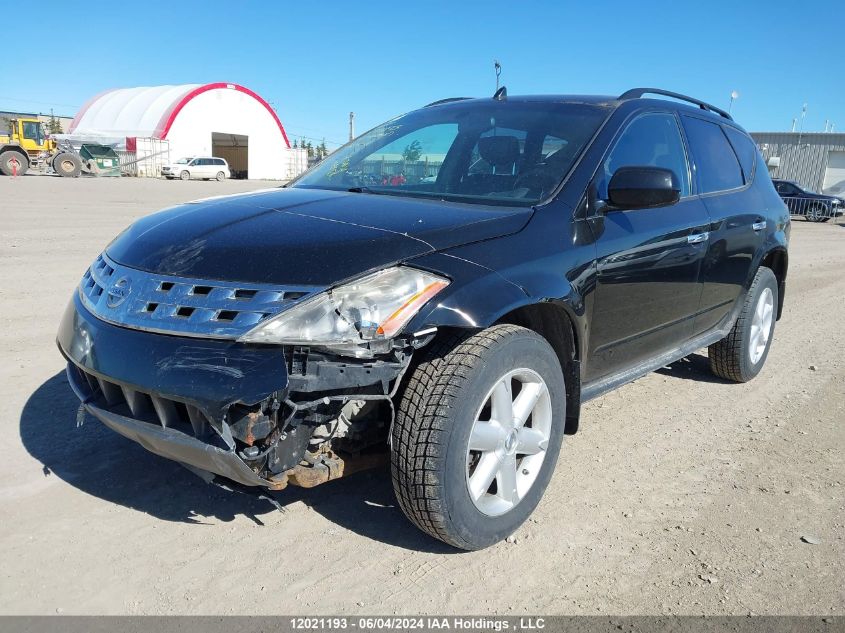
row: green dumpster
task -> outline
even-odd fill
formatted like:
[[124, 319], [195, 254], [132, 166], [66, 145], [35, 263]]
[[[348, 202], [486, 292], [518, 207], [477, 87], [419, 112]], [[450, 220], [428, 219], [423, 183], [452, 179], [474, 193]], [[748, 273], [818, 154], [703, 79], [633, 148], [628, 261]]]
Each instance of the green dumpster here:
[[113, 148], [109, 146], [96, 144], [82, 144], [79, 153], [87, 172], [99, 176], [121, 176], [119, 157]]

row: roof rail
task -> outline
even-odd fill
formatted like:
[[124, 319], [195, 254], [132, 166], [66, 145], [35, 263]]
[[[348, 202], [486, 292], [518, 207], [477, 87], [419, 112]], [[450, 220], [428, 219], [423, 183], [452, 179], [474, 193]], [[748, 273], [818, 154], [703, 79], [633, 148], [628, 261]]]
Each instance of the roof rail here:
[[430, 107], [458, 101], [471, 99], [471, 97], [454, 97], [450, 98], [447, 98], [435, 101], [428, 104], [423, 107]]
[[655, 88], [634, 88], [625, 92], [618, 97], [618, 101], [640, 98], [646, 94], [652, 94], [665, 96], [684, 101], [697, 105], [702, 109], [713, 112], [729, 120], [733, 120], [732, 116], [727, 112], [717, 107], [697, 99], [678, 93]]

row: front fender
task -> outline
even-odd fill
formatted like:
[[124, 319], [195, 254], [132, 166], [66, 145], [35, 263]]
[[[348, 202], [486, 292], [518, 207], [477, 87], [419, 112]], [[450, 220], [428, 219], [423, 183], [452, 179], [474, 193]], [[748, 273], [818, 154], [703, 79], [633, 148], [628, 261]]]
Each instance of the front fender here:
[[524, 290], [492, 270], [464, 259], [443, 253], [432, 253], [412, 260], [413, 265], [449, 277], [452, 283], [443, 293], [427, 305], [414, 317], [406, 328], [408, 332], [417, 332], [432, 327], [450, 327], [474, 329], [483, 329], [492, 325], [503, 315], [531, 301]]
[[[443, 253], [435, 253], [413, 259], [413, 265], [449, 277], [453, 282], [442, 295], [421, 310], [405, 329], [408, 333], [420, 332], [432, 327], [448, 327], [472, 329], [485, 329], [500, 321], [506, 316], [522, 308], [535, 305], [552, 305], [566, 313], [575, 328], [577, 358], [583, 358], [588, 333], [584, 295], [580, 290], [582, 283], [592, 275], [591, 264], [584, 264], [574, 284], [568, 277], [551, 273], [554, 267], [546, 267], [534, 262], [523, 271], [517, 283], [486, 267], [455, 256]], [[512, 270], [508, 273], [520, 273]]]

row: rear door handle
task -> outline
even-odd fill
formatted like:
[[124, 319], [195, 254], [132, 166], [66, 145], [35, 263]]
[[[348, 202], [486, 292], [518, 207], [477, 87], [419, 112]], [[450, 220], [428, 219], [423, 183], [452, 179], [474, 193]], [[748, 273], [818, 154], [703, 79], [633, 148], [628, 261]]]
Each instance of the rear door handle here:
[[704, 242], [708, 239], [709, 235], [708, 231], [703, 233], [693, 234], [688, 236], [687, 240], [689, 244], [696, 244]]
[[757, 221], [752, 224], [752, 229], [755, 231], [760, 231], [766, 228], [767, 224], [768, 223], [764, 220], [760, 221]]

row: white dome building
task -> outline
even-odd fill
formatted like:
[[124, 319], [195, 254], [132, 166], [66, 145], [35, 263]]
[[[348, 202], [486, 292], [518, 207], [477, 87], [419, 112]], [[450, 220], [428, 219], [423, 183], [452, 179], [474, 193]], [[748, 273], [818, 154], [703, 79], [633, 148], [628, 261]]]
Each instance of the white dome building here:
[[[183, 157], [212, 156], [225, 158], [234, 174], [252, 179], [289, 179], [304, 170], [306, 161], [300, 151], [291, 149], [284, 127], [273, 109], [262, 97], [245, 87], [229, 83], [211, 83], [129, 88], [109, 90], [94, 97], [83, 106], [69, 127], [67, 136], [73, 138], [125, 139], [126, 146], [131, 150], [137, 146], [140, 161], [143, 148], [163, 146], [168, 149], [170, 162]], [[167, 144], [143, 143], [145, 139], [166, 140]]]

